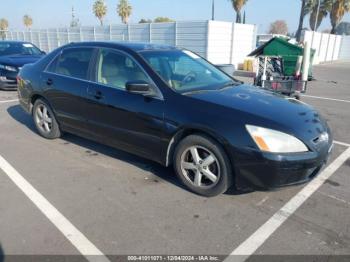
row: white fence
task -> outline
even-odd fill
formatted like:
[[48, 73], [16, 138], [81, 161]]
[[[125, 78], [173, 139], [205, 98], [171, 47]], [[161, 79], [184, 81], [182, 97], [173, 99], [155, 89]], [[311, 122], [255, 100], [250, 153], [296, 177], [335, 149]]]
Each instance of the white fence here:
[[233, 64], [237, 66], [240, 62], [241, 64], [250, 52], [251, 53], [256, 47], [257, 27], [254, 25], [233, 23], [216, 21], [210, 21], [208, 29], [208, 40], [207, 59], [215, 64]]
[[342, 60], [350, 60], [350, 36], [342, 36], [342, 41], [339, 55], [339, 59]]
[[309, 31], [304, 31], [303, 41], [308, 41], [312, 44], [312, 48], [316, 50], [315, 58], [313, 63], [319, 63], [340, 60], [350, 59], [350, 36], [342, 36], [330, 34], [321, 33]]
[[254, 25], [247, 25], [216, 21], [187, 21], [183, 22], [162, 23], [117, 25], [89, 27], [67, 28], [47, 29], [28, 31], [17, 31], [11, 30], [6, 32], [6, 40], [14, 40], [29, 41], [35, 44], [40, 48], [48, 52], [60, 46], [71, 42], [92, 41], [121, 41], [144, 42], [173, 45], [189, 49], [203, 56], [214, 63], [221, 64], [235, 64], [242, 63], [247, 54], [251, 52], [256, 46], [256, 37], [257, 27]]

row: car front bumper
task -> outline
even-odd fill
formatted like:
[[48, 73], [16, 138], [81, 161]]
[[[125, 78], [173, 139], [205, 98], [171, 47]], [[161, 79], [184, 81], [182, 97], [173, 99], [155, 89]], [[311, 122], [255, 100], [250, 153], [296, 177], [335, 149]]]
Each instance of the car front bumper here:
[[302, 153], [286, 154], [272, 154], [250, 149], [242, 150], [238, 153], [236, 152], [234, 158], [236, 187], [239, 189], [261, 189], [270, 190], [277, 189], [282, 187], [296, 185], [305, 183], [313, 179], [322, 169], [327, 162], [333, 147], [333, 142], [331, 141], [326, 143], [316, 151]]
[[17, 80], [15, 78], [3, 76], [0, 76], [0, 90], [16, 90], [17, 88]]

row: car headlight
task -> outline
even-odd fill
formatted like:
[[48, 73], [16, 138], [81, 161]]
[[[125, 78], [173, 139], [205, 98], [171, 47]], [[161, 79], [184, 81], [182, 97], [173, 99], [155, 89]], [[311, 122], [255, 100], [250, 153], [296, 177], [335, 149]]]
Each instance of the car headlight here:
[[305, 144], [301, 141], [295, 137], [285, 133], [278, 131], [270, 129], [250, 125], [246, 125], [246, 128], [260, 150], [267, 152], [276, 153], [290, 153], [305, 152], [309, 151]]
[[16, 72], [17, 70], [17, 68], [12, 66], [4, 65], [0, 64], [0, 69], [3, 69], [9, 71]]

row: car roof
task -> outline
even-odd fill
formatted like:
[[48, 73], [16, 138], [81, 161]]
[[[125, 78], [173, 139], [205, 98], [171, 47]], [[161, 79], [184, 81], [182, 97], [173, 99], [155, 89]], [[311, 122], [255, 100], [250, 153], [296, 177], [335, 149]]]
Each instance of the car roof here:
[[160, 44], [144, 43], [134, 42], [125, 42], [103, 41], [95, 41], [93, 42], [82, 42], [70, 43], [67, 47], [69, 46], [73, 46], [77, 47], [82, 46], [93, 46], [119, 48], [124, 49], [128, 49], [137, 52], [145, 51], [170, 50], [179, 50], [179, 49], [173, 46]]

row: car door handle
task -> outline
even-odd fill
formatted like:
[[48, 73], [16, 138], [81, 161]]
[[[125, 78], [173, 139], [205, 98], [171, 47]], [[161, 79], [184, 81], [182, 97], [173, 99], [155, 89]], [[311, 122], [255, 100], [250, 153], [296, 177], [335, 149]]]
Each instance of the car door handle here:
[[47, 79], [46, 83], [49, 87], [50, 86], [53, 84], [53, 81], [50, 77], [49, 79]]

